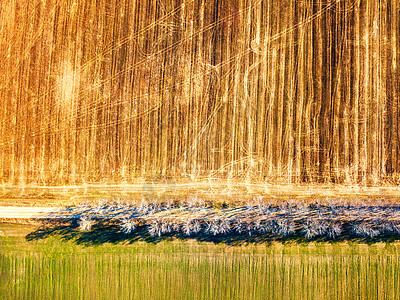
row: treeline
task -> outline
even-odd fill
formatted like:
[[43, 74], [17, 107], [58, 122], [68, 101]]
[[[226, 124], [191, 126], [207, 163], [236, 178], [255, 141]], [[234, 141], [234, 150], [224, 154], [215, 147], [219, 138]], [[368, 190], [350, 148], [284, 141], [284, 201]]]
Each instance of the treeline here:
[[275, 201], [265, 200], [260, 197], [255, 197], [243, 206], [234, 206], [216, 209], [214, 204], [210, 204], [199, 198], [190, 197], [177, 203], [171, 200], [163, 202], [143, 198], [140, 204], [118, 200], [118, 202], [100, 202], [94, 206], [84, 204], [68, 207], [57, 213], [41, 216], [44, 222], [54, 226], [49, 232], [60, 230], [65, 234], [66, 225], [72, 229], [78, 227], [81, 231], [100, 230], [108, 231], [113, 225], [115, 234], [137, 234], [143, 238], [147, 235], [154, 237], [208, 237], [213, 236], [228, 241], [234, 236], [247, 240], [257, 237], [258, 242], [275, 239], [342, 239], [364, 238], [371, 239], [398, 239], [400, 235], [399, 211], [400, 206], [386, 201], [364, 202], [357, 199], [350, 202], [339, 200], [325, 199], [325, 201], [308, 203], [300, 201]]
[[130, 182], [140, 177], [169, 178], [227, 178], [273, 182], [398, 183], [400, 171], [400, 3], [396, 0], [284, 0], [280, 1], [264, 0], [171, 0], [165, 1], [139, 0], [90, 0], [86, 1], [60, 0], [7, 0], [0, 3], [0, 177], [4, 183], [70, 184], [86, 182]]

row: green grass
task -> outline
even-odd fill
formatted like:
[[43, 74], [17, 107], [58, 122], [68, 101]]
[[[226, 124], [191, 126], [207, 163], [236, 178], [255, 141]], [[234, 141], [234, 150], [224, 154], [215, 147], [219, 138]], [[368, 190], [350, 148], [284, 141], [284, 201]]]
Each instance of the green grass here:
[[131, 244], [104, 244], [93, 247], [86, 247], [54, 237], [28, 243], [21, 234], [7, 235], [11, 229], [5, 229], [6, 237], [0, 237], [0, 293], [2, 299], [395, 299], [400, 288], [400, 244], [394, 243], [389, 244], [323, 243], [295, 244], [274, 243], [266, 245], [249, 245], [237, 247], [229, 247], [222, 244], [200, 243], [192, 241], [165, 241], [157, 244], [138, 242]]

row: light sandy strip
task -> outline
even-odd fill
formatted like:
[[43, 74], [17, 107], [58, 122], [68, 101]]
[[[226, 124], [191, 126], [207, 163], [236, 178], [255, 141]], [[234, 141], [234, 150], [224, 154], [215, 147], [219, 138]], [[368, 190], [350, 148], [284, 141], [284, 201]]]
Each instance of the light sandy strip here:
[[51, 217], [51, 214], [54, 213], [60, 212], [62, 208], [52, 207], [20, 207], [4, 206], [0, 206], [0, 218], [47, 218]]

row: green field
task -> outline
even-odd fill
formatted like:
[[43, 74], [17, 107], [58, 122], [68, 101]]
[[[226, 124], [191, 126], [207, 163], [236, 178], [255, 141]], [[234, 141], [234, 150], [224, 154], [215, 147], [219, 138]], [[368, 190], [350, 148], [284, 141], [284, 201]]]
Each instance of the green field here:
[[376, 243], [372, 244], [346, 243], [285, 243], [254, 244], [232, 247], [226, 245], [192, 241], [164, 241], [157, 243], [136, 242], [132, 243], [104, 244], [88, 247], [76, 244], [73, 240], [67, 241], [54, 237], [28, 242], [24, 235], [33, 228], [28, 225], [0, 225], [4, 237], [0, 237], [0, 294], [2, 299], [396, 299], [400, 286], [400, 243]]

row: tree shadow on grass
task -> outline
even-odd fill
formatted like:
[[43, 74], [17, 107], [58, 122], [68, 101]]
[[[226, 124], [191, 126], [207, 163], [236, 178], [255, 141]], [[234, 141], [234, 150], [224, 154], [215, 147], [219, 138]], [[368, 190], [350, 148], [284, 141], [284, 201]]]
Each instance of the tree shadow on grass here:
[[98, 222], [89, 231], [82, 231], [80, 230], [76, 220], [67, 221], [47, 220], [43, 222], [42, 226], [33, 232], [27, 235], [26, 238], [29, 241], [44, 239], [51, 237], [59, 237], [63, 240], [68, 241], [73, 241], [78, 244], [89, 246], [94, 245], [100, 245], [106, 243], [110, 243], [115, 244], [125, 242], [132, 243], [138, 241], [144, 241], [150, 243], [156, 243], [160, 241], [160, 238], [151, 237], [144, 225], [139, 227], [135, 231], [129, 234], [124, 234], [117, 225], [109, 221], [102, 221]]
[[204, 233], [200, 233], [195, 235], [189, 236], [179, 233], [170, 233], [159, 236], [151, 236], [148, 231], [147, 226], [138, 226], [135, 231], [128, 234], [123, 233], [118, 225], [105, 221], [97, 223], [90, 231], [81, 231], [75, 221], [71, 221], [69, 224], [65, 222], [58, 222], [53, 220], [44, 222], [40, 228], [27, 235], [26, 238], [29, 241], [44, 239], [51, 237], [59, 237], [63, 240], [68, 241], [72, 241], [78, 244], [89, 246], [100, 245], [106, 243], [116, 244], [121, 243], [126, 243], [131, 244], [140, 241], [155, 244], [167, 240], [185, 240], [194, 239], [202, 242], [223, 243], [230, 245], [238, 245], [246, 243], [264, 243], [268, 241], [267, 237], [259, 236], [252, 236], [232, 234], [216, 235], [209, 235]]
[[276, 236], [269, 234], [261, 234], [257, 233], [253, 234], [231, 232], [224, 234], [213, 235], [202, 231], [195, 235], [188, 236], [178, 232], [169, 233], [158, 236], [153, 236], [149, 234], [147, 226], [139, 226], [132, 232], [128, 234], [123, 233], [117, 223], [110, 220], [103, 220], [99, 221], [88, 231], [81, 231], [76, 220], [49, 220], [44, 221], [38, 229], [26, 236], [27, 241], [31, 241], [45, 239], [49, 237], [58, 237], [65, 241], [72, 241], [77, 244], [87, 246], [93, 246], [107, 243], [116, 244], [120, 243], [131, 244], [140, 241], [155, 244], [167, 240], [196, 240], [200, 242], [208, 242], [216, 244], [225, 244], [229, 246], [237, 246], [249, 244], [262, 244], [267, 245], [273, 242], [307, 244], [311, 242], [326, 242], [330, 243], [353, 242], [372, 244], [380, 242], [391, 243], [400, 240], [400, 236], [387, 235], [383, 235], [373, 238], [367, 238], [355, 237], [345, 231], [341, 235], [334, 239], [330, 239], [325, 237], [317, 237], [309, 239], [305, 238], [299, 231], [287, 236]]

